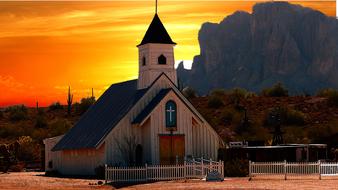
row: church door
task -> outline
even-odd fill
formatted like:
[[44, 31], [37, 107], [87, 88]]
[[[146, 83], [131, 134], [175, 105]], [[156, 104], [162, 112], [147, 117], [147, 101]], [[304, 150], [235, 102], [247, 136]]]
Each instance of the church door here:
[[166, 165], [171, 164], [182, 163], [184, 162], [185, 150], [185, 140], [184, 135], [160, 135], [160, 143], [159, 141], [160, 147], [160, 163]]

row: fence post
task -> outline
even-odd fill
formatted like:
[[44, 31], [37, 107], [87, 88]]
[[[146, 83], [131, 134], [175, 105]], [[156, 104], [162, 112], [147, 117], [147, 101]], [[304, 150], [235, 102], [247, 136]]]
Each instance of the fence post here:
[[186, 160], [184, 160], [184, 177], [185, 181], [187, 177], [187, 169]]
[[107, 184], [107, 171], [108, 173], [107, 168], [107, 164], [105, 164], [105, 184]]
[[145, 163], [145, 180], [148, 181], [148, 170], [147, 163]]
[[318, 170], [319, 176], [319, 180], [321, 180], [321, 162], [322, 161], [318, 160]]
[[284, 162], [284, 179], [287, 180], [287, 163], [285, 159]]
[[251, 160], [249, 160], [249, 180], [250, 182], [252, 178], [251, 177], [252, 173], [251, 175], [252, 172], [251, 167]]
[[195, 162], [195, 158], [193, 158], [193, 175], [195, 179], [196, 177], [196, 169]]
[[202, 156], [201, 163], [201, 167], [202, 173], [202, 177], [204, 177], [204, 165], [203, 158]]

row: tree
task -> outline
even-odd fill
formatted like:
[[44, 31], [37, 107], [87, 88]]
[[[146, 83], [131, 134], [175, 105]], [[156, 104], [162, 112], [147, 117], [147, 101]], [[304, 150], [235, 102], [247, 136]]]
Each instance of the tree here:
[[261, 93], [263, 96], [272, 97], [287, 97], [288, 95], [288, 91], [282, 84], [282, 83], [278, 82], [280, 83], [275, 84], [273, 87], [269, 88], [263, 89]]
[[138, 143], [136, 136], [132, 131], [130, 134], [124, 133], [124, 136], [120, 138], [119, 138], [115, 136], [114, 139], [116, 146], [117, 144], [117, 149], [119, 152], [123, 160], [125, 160], [126, 164], [131, 165], [135, 165], [136, 161], [136, 154], [135, 154]]
[[196, 98], [197, 97], [196, 93], [194, 89], [190, 87], [185, 87], [187, 88], [184, 88], [182, 92], [184, 96], [188, 99]]

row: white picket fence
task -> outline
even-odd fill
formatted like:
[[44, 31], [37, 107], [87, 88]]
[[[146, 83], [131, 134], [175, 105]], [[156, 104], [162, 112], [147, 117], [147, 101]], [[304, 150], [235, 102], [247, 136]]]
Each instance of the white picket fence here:
[[330, 162], [332, 163], [319, 161], [317, 162], [285, 162], [287, 161], [281, 162], [253, 162], [249, 161], [249, 176], [251, 180], [252, 177], [265, 175], [266, 176], [274, 176], [278, 175], [283, 176], [286, 181], [288, 176], [302, 176], [307, 175], [318, 176], [319, 180], [323, 176], [338, 176], [338, 163]]
[[184, 161], [184, 164], [168, 165], [148, 165], [137, 167], [111, 167], [105, 166], [105, 183], [118, 182], [134, 182], [155, 181], [168, 180], [191, 179], [203, 179], [210, 172], [216, 170], [224, 177], [224, 162], [222, 161], [216, 162], [211, 160], [207, 160], [202, 158], [203, 159], [196, 159], [188, 161]]

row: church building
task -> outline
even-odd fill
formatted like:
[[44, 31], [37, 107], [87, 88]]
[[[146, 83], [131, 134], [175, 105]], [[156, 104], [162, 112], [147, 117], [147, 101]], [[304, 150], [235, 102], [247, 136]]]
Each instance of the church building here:
[[137, 80], [132, 80], [111, 85], [96, 102], [65, 135], [44, 140], [46, 171], [55, 170], [64, 175], [94, 175], [97, 167], [106, 164], [113, 166], [124, 166], [168, 164], [182, 163], [185, 158], [198, 158], [202, 157], [217, 160], [218, 149], [224, 145], [220, 137], [203, 117], [183, 95], [177, 87], [177, 77], [174, 65], [174, 48], [176, 44], [171, 38], [162, 23], [157, 13], [156, 13], [141, 43], [137, 46], [139, 54], [139, 75]]

